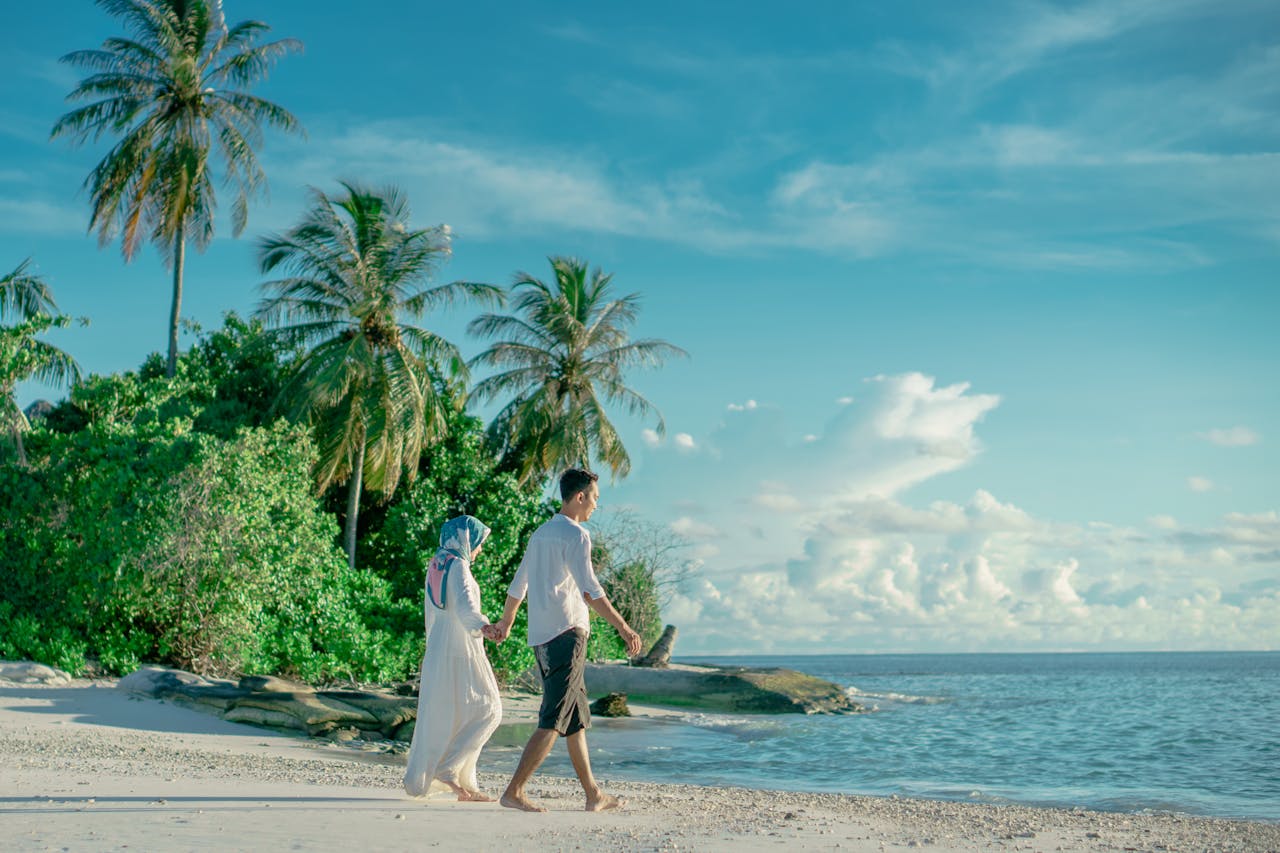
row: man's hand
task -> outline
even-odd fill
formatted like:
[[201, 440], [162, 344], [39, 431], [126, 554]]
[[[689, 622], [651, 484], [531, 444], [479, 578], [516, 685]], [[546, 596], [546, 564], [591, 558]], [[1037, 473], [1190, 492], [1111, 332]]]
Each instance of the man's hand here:
[[511, 626], [500, 620], [499, 622], [486, 626], [484, 630], [486, 637], [496, 644], [501, 644], [509, 635]]
[[618, 632], [626, 645], [628, 657], [633, 658], [639, 656], [643, 649], [641, 636], [627, 625], [623, 629]]

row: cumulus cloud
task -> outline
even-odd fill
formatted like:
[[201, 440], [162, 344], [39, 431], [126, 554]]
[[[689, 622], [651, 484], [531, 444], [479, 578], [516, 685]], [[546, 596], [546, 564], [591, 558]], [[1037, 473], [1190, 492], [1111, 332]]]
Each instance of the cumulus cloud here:
[[1191, 491], [1201, 493], [1210, 491], [1214, 489], [1214, 483], [1208, 478], [1201, 476], [1192, 476], [1187, 478], [1187, 486]]
[[[1010, 515], [1008, 504], [978, 496], [965, 505], [940, 503], [922, 511], [887, 500], [815, 529], [803, 542], [803, 554], [779, 564], [749, 566], [748, 582], [737, 572], [707, 573], [682, 606], [699, 614], [689, 633], [689, 643], [723, 650], [751, 648], [777, 651], [1082, 649], [1275, 648], [1280, 640], [1280, 583], [1273, 578], [1280, 556], [1280, 518], [1271, 513], [1226, 517], [1221, 527], [1204, 530], [1166, 529], [1150, 536], [1122, 535], [1105, 525], [1066, 526]], [[1134, 572], [1135, 554], [1161, 547], [1183, 552], [1181, 562], [1197, 571]], [[778, 607], [793, 613], [805, 601], [807, 622], [799, 627], [777, 617]], [[742, 634], [730, 645], [731, 621], [742, 624]], [[1218, 568], [1210, 580], [1203, 569], [1212, 564]]]
[[673, 443], [678, 450], [686, 451], [692, 451], [696, 449], [696, 444], [692, 436], [687, 433], [677, 433], [673, 439]]
[[732, 407], [694, 455], [657, 454], [646, 459], [646, 477], [680, 498], [670, 506], [671, 528], [697, 543], [705, 560], [697, 582], [677, 595], [668, 618], [680, 624], [685, 652], [915, 650], [1280, 648], [1280, 512], [1228, 513], [1216, 525], [1190, 529], [1170, 515], [1155, 515], [1135, 527], [1098, 522], [1068, 523], [1042, 518], [986, 489], [976, 489], [968, 499], [914, 505], [903, 498], [914, 485], [967, 464], [983, 452], [977, 433], [985, 416], [998, 408], [1000, 397], [913, 373], [869, 378], [858, 401], [838, 407], [813, 441], [797, 440], [781, 409], [766, 405]]
[[1229, 428], [1214, 428], [1202, 433], [1197, 433], [1197, 437], [1221, 447], [1242, 447], [1257, 444], [1260, 436], [1252, 429], [1242, 426], [1236, 426]]
[[656, 430], [649, 428], [644, 428], [641, 433], [641, 439], [646, 446], [652, 448], [659, 446], [661, 443], [661, 437]]

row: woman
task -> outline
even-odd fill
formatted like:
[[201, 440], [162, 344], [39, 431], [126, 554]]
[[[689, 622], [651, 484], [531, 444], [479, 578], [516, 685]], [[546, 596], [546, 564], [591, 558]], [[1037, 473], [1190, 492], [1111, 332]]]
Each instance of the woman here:
[[477, 755], [501, 721], [501, 706], [496, 678], [483, 650], [482, 630], [490, 625], [480, 610], [480, 590], [471, 573], [471, 562], [478, 556], [490, 529], [474, 517], [464, 515], [447, 521], [441, 530], [440, 547], [428, 567], [424, 608], [426, 647], [421, 669], [418, 711], [404, 782], [405, 789], [411, 796], [424, 797], [435, 791], [452, 790], [462, 802], [488, 802], [492, 800], [479, 791], [476, 776]]

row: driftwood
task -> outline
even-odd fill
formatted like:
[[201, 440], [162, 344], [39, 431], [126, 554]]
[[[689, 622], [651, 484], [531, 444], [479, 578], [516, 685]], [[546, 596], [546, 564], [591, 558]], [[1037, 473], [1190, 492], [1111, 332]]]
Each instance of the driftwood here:
[[665, 668], [669, 666], [674, 644], [678, 632], [674, 625], [666, 625], [662, 634], [647, 654], [636, 658], [631, 661], [633, 666], [656, 668]]

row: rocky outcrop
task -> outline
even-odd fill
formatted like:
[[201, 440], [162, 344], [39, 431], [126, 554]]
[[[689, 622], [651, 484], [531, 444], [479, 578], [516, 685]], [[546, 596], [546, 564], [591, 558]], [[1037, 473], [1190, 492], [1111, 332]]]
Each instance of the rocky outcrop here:
[[306, 685], [270, 676], [246, 676], [237, 682], [206, 678], [178, 670], [145, 666], [117, 682], [118, 689], [155, 698], [165, 699], [216, 714], [226, 720], [301, 732], [314, 736], [331, 736], [336, 740], [366, 739], [411, 740], [418, 698], [370, 691], [342, 690], [316, 690]]
[[63, 685], [71, 681], [70, 675], [62, 670], [39, 663], [28, 661], [0, 661], [0, 683], [23, 684]]
[[594, 701], [590, 706], [591, 714], [606, 717], [627, 717], [632, 715], [627, 703], [627, 695], [623, 693], [610, 693]]
[[722, 711], [758, 713], [857, 713], [866, 709], [852, 701], [839, 685], [792, 670], [780, 668], [714, 667], [675, 664], [663, 669], [636, 667], [623, 664], [587, 664], [586, 683], [592, 695], [615, 692], [626, 693], [632, 701]]

